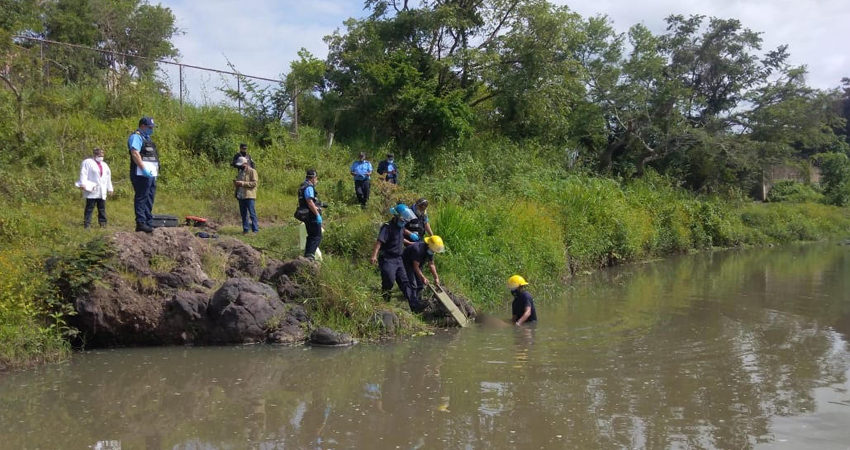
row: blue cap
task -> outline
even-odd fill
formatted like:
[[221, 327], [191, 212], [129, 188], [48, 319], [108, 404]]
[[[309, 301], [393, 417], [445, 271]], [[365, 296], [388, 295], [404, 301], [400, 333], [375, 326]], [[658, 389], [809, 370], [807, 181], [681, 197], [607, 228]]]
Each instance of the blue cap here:
[[139, 122], [139, 126], [145, 126], [149, 128], [153, 128], [155, 126], [154, 123], [153, 119], [150, 117], [146, 116], [142, 118], [141, 118]]

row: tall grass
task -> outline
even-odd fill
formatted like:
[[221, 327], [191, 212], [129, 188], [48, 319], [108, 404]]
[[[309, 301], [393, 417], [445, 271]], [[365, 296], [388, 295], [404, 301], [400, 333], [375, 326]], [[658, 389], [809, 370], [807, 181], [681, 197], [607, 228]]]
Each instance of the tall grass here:
[[[373, 179], [373, 197], [364, 211], [356, 205], [348, 167], [361, 149], [371, 154], [374, 165], [388, 149], [335, 144], [328, 150], [323, 132], [303, 127], [296, 139], [282, 126], [270, 124], [261, 137], [249, 135], [242, 116], [224, 107], [185, 108], [182, 115], [176, 103], [158, 94], [154, 87], [143, 84], [114, 96], [92, 86], [56, 87], [36, 93], [28, 104], [26, 145], [0, 155], [0, 275], [0, 365], [18, 365], [27, 360], [60, 358], [68, 349], [52, 320], [41, 263], [47, 257], [118, 229], [133, 229], [132, 188], [129, 183], [126, 140], [141, 115], [152, 115], [159, 123], [154, 137], [163, 157], [155, 212], [205, 216], [220, 224], [220, 232], [241, 237], [237, 204], [230, 184], [236, 173], [228, 164], [239, 142], [247, 142], [259, 174], [257, 209], [262, 232], [242, 238], [275, 259], [298, 256], [298, 224], [292, 216], [297, 202], [295, 194], [307, 168], [318, 169], [320, 198], [330, 205], [324, 212], [326, 234], [321, 247], [327, 258], [318, 277], [317, 297], [305, 301], [317, 324], [329, 325], [359, 336], [375, 336], [381, 331], [374, 321], [375, 312], [388, 308], [400, 315], [405, 332], [420, 330], [424, 325], [406, 311], [405, 303], [384, 304], [379, 294], [380, 277], [368, 261], [380, 223], [388, 219], [387, 209], [399, 199], [411, 203], [421, 195], [431, 200], [430, 212], [433, 230], [444, 238], [448, 251], [435, 259], [446, 286], [470, 298], [480, 309], [499, 311], [509, 296], [503, 286], [508, 276], [517, 272], [531, 281], [535, 294], [544, 302], [566, 277], [604, 266], [711, 247], [832, 238], [850, 233], [849, 210], [817, 204], [758, 204], [695, 196], [678, 187], [672, 180], [651, 173], [634, 182], [607, 178], [571, 169], [565, 149], [481, 137], [416, 158], [395, 150], [401, 171], [399, 187]], [[81, 162], [95, 145], [104, 148], [113, 173], [115, 194], [106, 202], [111, 230], [82, 230], [82, 201], [73, 185]], [[204, 261], [223, 277], [220, 260]], [[10, 98], [1, 97], [1, 108]]]

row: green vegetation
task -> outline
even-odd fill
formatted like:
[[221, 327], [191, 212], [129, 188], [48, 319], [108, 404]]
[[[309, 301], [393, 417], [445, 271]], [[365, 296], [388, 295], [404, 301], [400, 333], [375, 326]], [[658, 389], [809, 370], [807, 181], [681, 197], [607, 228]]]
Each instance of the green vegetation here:
[[808, 184], [790, 180], [783, 180], [773, 185], [769, 193], [768, 200], [772, 202], [790, 202], [794, 203], [817, 202], [822, 202], [824, 198], [823, 194], [814, 186]]
[[[305, 304], [316, 321], [366, 338], [375, 334], [374, 312], [387, 307], [378, 296], [379, 276], [367, 260], [379, 225], [395, 201], [429, 197], [432, 228], [446, 240], [448, 252], [436, 258], [444, 282], [485, 310], [499, 311], [507, 297], [503, 281], [512, 273], [523, 273], [543, 300], [567, 277], [604, 266], [707, 248], [833, 238], [850, 232], [850, 214], [843, 207], [850, 197], [845, 119], [850, 103], [850, 80], [843, 91], [817, 91], [805, 85], [804, 70], [787, 66], [785, 48], [760, 54], [761, 38], [734, 20], [669, 17], [670, 32], [659, 36], [638, 25], [625, 36], [616, 34], [606, 18], [585, 18], [542, 1], [487, 1], [461, 7], [431, 1], [396, 12], [388, 2], [368, 1], [369, 17], [345, 22], [346, 30], [330, 36], [327, 62], [301, 51], [283, 85], [263, 90], [244, 79], [242, 92], [224, 91], [243, 102], [242, 114], [226, 105], [181, 107], [141, 60], [102, 60], [50, 47], [47, 64], [69, 70], [43, 70], [36, 45], [9, 37], [22, 31], [68, 42], [95, 45], [117, 44], [116, 50], [154, 57], [174, 55], [171, 10], [134, 1], [58, 0], [47, 3], [0, 0], [0, 53], [9, 63], [0, 92], [0, 275], [0, 365], [61, 358], [68, 350], [62, 318], [67, 308], [42, 268], [44, 259], [57, 254], [98, 254], [97, 238], [133, 227], [132, 192], [127, 173], [126, 138], [142, 115], [154, 116], [158, 125], [154, 138], [163, 154], [155, 211], [205, 216], [222, 225], [222, 235], [240, 234], [228, 162], [239, 142], [248, 142], [261, 179], [257, 207], [262, 232], [243, 239], [274, 259], [298, 256], [298, 224], [292, 217], [296, 191], [308, 166], [318, 169], [320, 197], [328, 204], [322, 250], [326, 255], [316, 292]], [[110, 230], [82, 230], [82, 202], [73, 186], [81, 161], [95, 145], [102, 147], [113, 170], [114, 195], [107, 201]], [[766, 167], [792, 158], [815, 162], [824, 170], [822, 187], [777, 183], [769, 204], [753, 204], [747, 197]], [[358, 150], [367, 150], [374, 163], [393, 150], [401, 171], [399, 187], [375, 179], [368, 209], [355, 205], [348, 167]], [[129, 24], [126, 37], [105, 36], [98, 26], [103, 11], [117, 6]], [[204, 270], [219, 282], [225, 280], [225, 259], [211, 251], [203, 259]], [[97, 278], [97, 262], [81, 262], [71, 280], [78, 288]], [[395, 304], [407, 333], [423, 330], [424, 324]], [[301, 128], [292, 134], [290, 104], [297, 98]], [[165, 270], [174, 262], [155, 259], [150, 265]], [[330, 131], [337, 141], [328, 147]]]

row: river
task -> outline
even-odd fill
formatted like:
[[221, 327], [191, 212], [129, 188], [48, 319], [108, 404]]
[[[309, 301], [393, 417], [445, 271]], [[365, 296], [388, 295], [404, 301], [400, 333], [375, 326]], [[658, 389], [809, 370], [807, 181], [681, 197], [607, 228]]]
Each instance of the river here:
[[850, 247], [820, 244], [680, 256], [661, 261], [606, 270], [575, 281], [554, 298], [538, 298], [539, 325], [504, 329], [473, 328], [391, 343], [360, 345], [344, 349], [270, 346], [114, 349], [79, 353], [68, 362], [0, 376], [0, 449], [17, 449], [597, 449], [850, 449]]

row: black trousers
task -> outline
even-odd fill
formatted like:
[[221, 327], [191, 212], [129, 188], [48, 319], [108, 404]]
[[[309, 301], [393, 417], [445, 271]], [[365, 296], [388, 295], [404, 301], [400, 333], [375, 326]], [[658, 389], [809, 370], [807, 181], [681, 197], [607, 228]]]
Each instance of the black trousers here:
[[426, 308], [427, 304], [424, 303], [422, 299], [422, 293], [424, 289], [424, 285], [417, 276], [412, 262], [407, 261], [403, 261], [405, 272], [409, 283], [409, 296], [408, 300], [411, 311], [416, 312], [421, 312]]
[[93, 210], [97, 205], [98, 215], [98, 223], [102, 226], [107, 224], [106, 208], [105, 199], [91, 199], [87, 198], [84, 213], [84, 227], [90, 227]]
[[357, 198], [358, 202], [364, 207], [368, 201], [370, 193], [370, 179], [364, 180], [355, 180], [355, 191]]
[[378, 261], [382, 281], [381, 286], [383, 299], [388, 302], [390, 298], [390, 292], [394, 283], [397, 283], [400, 290], [407, 301], [410, 302], [411, 294], [410, 286], [407, 274], [401, 257], [392, 257], [388, 258], [380, 257]]
[[315, 222], [314, 220], [310, 222], [305, 222], [305, 225], [307, 234], [304, 253], [304, 256], [311, 259], [315, 259], [315, 253], [319, 246], [322, 239], [322, 225]]

